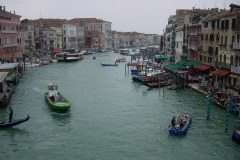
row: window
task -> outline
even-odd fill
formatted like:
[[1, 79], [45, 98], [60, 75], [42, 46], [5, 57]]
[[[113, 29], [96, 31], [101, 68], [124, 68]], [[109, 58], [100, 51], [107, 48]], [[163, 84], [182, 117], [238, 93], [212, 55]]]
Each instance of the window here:
[[208, 34], [205, 35], [205, 40], [208, 40]]
[[215, 28], [215, 23], [214, 19], [211, 23], [211, 27], [214, 28]]
[[220, 20], [217, 20], [217, 28], [219, 28]]
[[225, 29], [229, 29], [229, 20], [226, 20], [225, 27]]
[[232, 24], [231, 28], [234, 29], [236, 26], [236, 18], [235, 18], [233, 19], [232, 20]]
[[218, 56], [218, 47], [216, 47], [215, 50], [215, 56]]
[[208, 22], [204, 22], [204, 28], [208, 28]]
[[225, 43], [224, 43], [226, 47], [227, 43], [227, 38], [229, 37], [225, 36]]
[[222, 19], [221, 24], [221, 29], [224, 29], [224, 21]]

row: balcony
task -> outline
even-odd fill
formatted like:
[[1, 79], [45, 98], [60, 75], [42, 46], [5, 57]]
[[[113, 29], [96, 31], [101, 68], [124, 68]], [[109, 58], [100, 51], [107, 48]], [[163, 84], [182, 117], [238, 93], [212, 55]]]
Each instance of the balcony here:
[[240, 65], [239, 67], [231, 66], [231, 72], [233, 73], [240, 74]]
[[233, 49], [240, 49], [240, 43], [238, 43], [234, 42], [233, 45]]
[[3, 47], [14, 47], [18, 46], [17, 42], [16, 44], [2, 44]]
[[8, 33], [12, 34], [12, 33], [16, 34], [18, 32], [16, 30], [12, 31], [8, 30], [1, 30], [0, 32], [3, 33]]
[[221, 67], [221, 68], [230, 70], [231, 69], [231, 65], [226, 63], [220, 62], [216, 63], [216, 66]]

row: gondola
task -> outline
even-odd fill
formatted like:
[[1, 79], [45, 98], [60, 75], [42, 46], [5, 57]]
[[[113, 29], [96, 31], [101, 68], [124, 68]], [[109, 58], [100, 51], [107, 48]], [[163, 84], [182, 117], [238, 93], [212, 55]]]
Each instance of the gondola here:
[[101, 63], [102, 66], [118, 66], [118, 64], [107, 64]]
[[28, 114], [25, 118], [19, 119], [14, 119], [10, 122], [1, 122], [0, 124], [0, 128], [6, 128], [14, 126], [22, 123], [28, 121], [30, 117], [29, 116]]

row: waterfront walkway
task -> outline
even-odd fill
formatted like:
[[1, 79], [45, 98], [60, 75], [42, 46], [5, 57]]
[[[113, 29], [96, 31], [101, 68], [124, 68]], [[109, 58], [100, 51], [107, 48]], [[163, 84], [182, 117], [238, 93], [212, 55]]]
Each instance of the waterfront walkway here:
[[[189, 83], [188, 86], [193, 89], [206, 95], [207, 95], [207, 92], [203, 90], [200, 89], [200, 87], [199, 83]], [[228, 88], [227, 93], [228, 94], [235, 96], [238, 96], [238, 92], [232, 89]]]

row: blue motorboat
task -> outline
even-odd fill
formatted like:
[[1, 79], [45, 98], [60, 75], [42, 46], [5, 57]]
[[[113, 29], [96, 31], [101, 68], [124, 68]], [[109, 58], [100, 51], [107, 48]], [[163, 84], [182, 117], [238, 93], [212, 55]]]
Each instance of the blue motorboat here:
[[179, 115], [173, 117], [171, 121], [171, 124], [169, 126], [169, 134], [171, 135], [175, 134], [173, 135], [178, 135], [180, 136], [187, 132], [188, 129], [191, 122], [191, 115], [187, 113], [182, 113], [178, 114]]
[[240, 128], [239, 128], [235, 130], [234, 129], [232, 136], [232, 140], [240, 144]]

